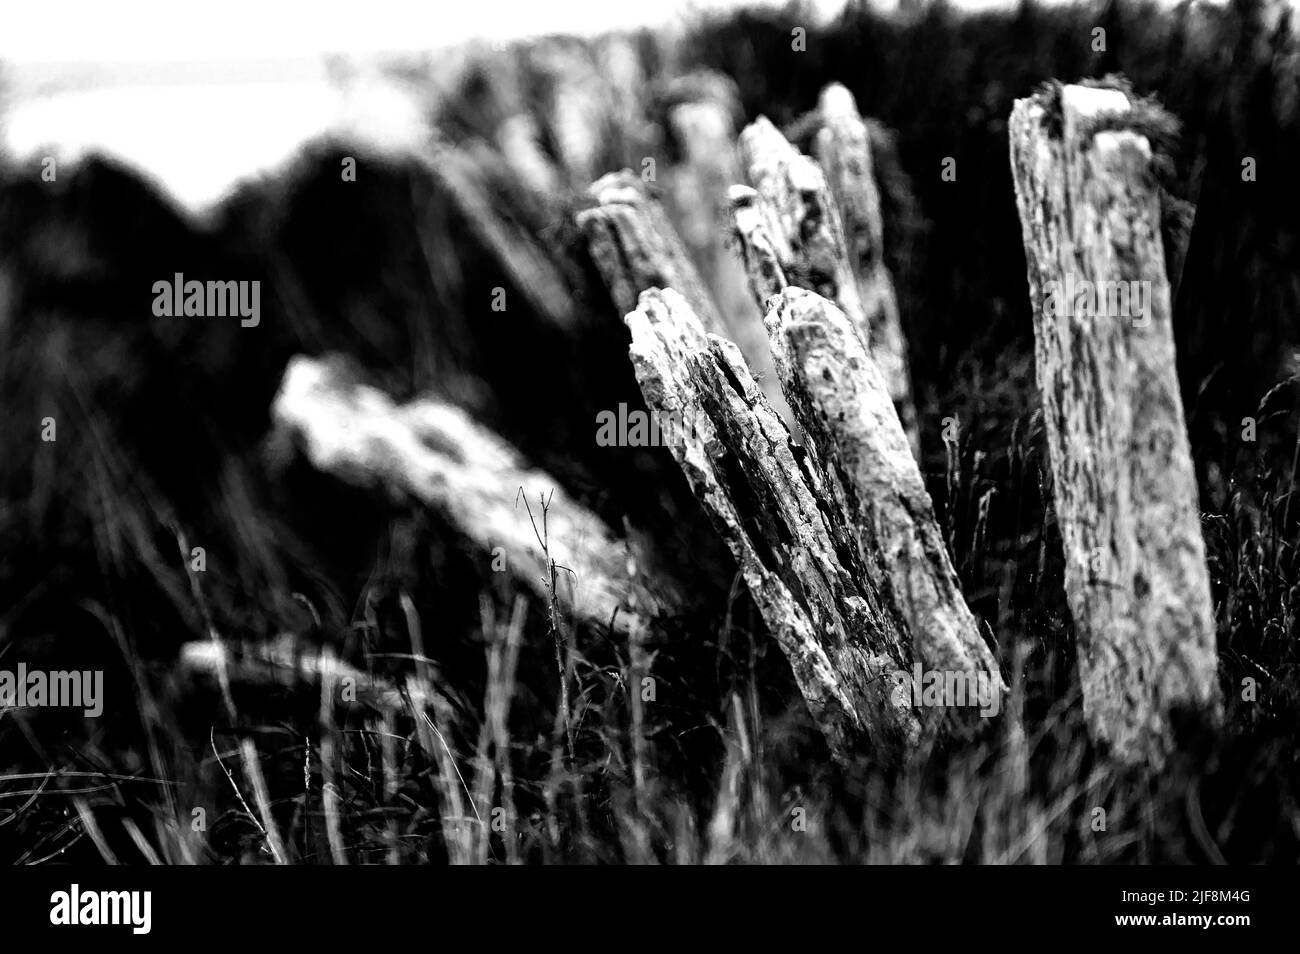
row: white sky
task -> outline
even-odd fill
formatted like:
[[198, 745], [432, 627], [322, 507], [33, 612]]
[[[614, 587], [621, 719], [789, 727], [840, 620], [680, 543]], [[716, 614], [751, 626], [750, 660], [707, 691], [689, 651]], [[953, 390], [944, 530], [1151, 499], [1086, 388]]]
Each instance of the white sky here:
[[[61, 0], [56, 4], [26, 0], [0, 0], [0, 60], [25, 63], [95, 60], [136, 63], [187, 60], [222, 60], [339, 52], [362, 53], [436, 49], [471, 38], [504, 39], [547, 33], [590, 33], [670, 22], [693, 10], [727, 9], [745, 5], [737, 0], [205, 0]], [[999, 6], [1011, 0], [956, 0], [956, 6], [973, 9]], [[847, 0], [812, 0], [821, 15], [839, 11]], [[753, 5], [784, 6], [770, 0]], [[880, 0], [892, 8], [895, 0]]]
[[[225, 195], [240, 179], [283, 164], [306, 140], [327, 131], [346, 132], [352, 139], [395, 147], [418, 143], [425, 134], [421, 105], [392, 83], [366, 74], [344, 90], [327, 75], [323, 54], [362, 58], [375, 54], [436, 51], [474, 39], [503, 41], [545, 33], [588, 34], [678, 22], [693, 13], [752, 5], [784, 7], [782, 0], [543, 0], [57, 0], [0, 0], [0, 88], [10, 100], [0, 104], [0, 155], [24, 161], [51, 156], [63, 163], [91, 152], [108, 153], [137, 167], [185, 207], [199, 213]], [[811, 0], [821, 18], [839, 13], [847, 0]], [[952, 0], [957, 7], [980, 10], [1008, 4], [1014, 0]], [[876, 0], [891, 7], [897, 0]]]
[[[0, 76], [9, 100], [0, 119], [0, 155], [23, 161], [53, 157], [61, 165], [95, 151], [126, 161], [151, 178], [184, 207], [199, 213], [221, 199], [241, 179], [288, 161], [304, 141], [328, 131], [345, 132], [350, 140], [381, 143], [387, 148], [418, 144], [426, 133], [420, 105], [393, 84], [365, 74], [345, 91], [327, 75], [324, 56], [335, 52], [356, 60], [379, 54], [437, 51], [474, 39], [505, 41], [543, 33], [591, 33], [669, 23], [690, 12], [738, 6], [737, 0], [257, 0], [64, 0], [57, 3], [0, 0]], [[817, 7], [834, 13], [846, 0], [814, 0]]]

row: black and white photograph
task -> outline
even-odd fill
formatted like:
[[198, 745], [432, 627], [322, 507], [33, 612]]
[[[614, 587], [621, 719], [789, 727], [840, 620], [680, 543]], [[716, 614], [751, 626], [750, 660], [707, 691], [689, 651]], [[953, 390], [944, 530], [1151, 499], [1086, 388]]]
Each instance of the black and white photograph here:
[[[348, 898], [344, 874], [264, 880], [235, 866], [858, 866], [853, 885], [889, 882], [879, 867], [961, 867], [945, 883], [993, 903], [983, 867], [1045, 866], [1027, 888], [1110, 936], [1204, 934], [1231, 945], [1271, 918], [1257, 887], [1300, 863], [1300, 9], [1292, 0], [746, 0], [208, 3], [0, 4], [0, 864], [32, 870], [40, 890], [4, 915], [94, 939], [160, 933], [167, 866], [202, 867], [213, 898], [301, 881]], [[1085, 903], [1052, 886], [1087, 868], [1109, 871]], [[934, 916], [918, 897], [899, 916]]]

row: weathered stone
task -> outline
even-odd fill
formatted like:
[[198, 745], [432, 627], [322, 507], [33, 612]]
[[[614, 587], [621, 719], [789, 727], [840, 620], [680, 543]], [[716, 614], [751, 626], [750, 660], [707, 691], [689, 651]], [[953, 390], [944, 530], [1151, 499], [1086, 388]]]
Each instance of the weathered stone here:
[[1068, 86], [1017, 101], [1010, 120], [1011, 158], [1028, 265], [1029, 292], [1034, 313], [1038, 383], [1044, 403], [1057, 513], [1066, 557], [1065, 583], [1077, 634], [1084, 709], [1091, 734], [1123, 760], [1159, 764], [1172, 744], [1170, 711], [1185, 706], [1212, 716], [1219, 712], [1213, 609], [1198, 510], [1198, 495], [1177, 380], [1169, 295], [1150, 142], [1132, 124], [1130, 99], [1119, 89]]
[[778, 373], [797, 418], [830, 478], [826, 485], [850, 522], [864, 565], [885, 571], [895, 602], [912, 633], [914, 654], [928, 670], [988, 672], [998, 687], [1003, 687], [999, 666], [963, 596], [929, 497], [883, 376], [843, 312], [817, 294], [792, 286], [774, 299], [766, 321]]
[[875, 179], [868, 130], [849, 91], [840, 84], [830, 84], [821, 93], [818, 111], [820, 127], [814, 138], [813, 153], [822, 168], [839, 209], [851, 265], [856, 273], [859, 293], [869, 333], [868, 342], [873, 359], [878, 364], [914, 453], [919, 445], [906, 339], [902, 327], [893, 284], [884, 260], [883, 224], [880, 197]]
[[648, 406], [661, 412], [679, 415], [696, 423], [671, 450], [737, 562], [742, 575], [769, 628], [788, 659], [801, 692], [836, 756], [845, 759], [867, 746], [882, 759], [897, 756], [911, 748], [919, 736], [919, 723], [899, 674], [910, 670], [910, 638], [878, 570], [865, 565], [848, 519], [829, 494], [815, 461], [790, 442], [789, 431], [767, 402], [733, 343], [706, 331], [683, 297], [670, 289], [644, 292], [639, 307], [626, 318], [632, 333], [631, 359]]
[[589, 194], [598, 205], [577, 213], [576, 221], [586, 237], [592, 258], [606, 283], [621, 317], [636, 309], [640, 293], [652, 288], [674, 288], [689, 301], [693, 310], [712, 331], [721, 332], [724, 326], [713, 302], [680, 239], [658, 203], [646, 191], [640, 180], [628, 170], [604, 176], [590, 187]]

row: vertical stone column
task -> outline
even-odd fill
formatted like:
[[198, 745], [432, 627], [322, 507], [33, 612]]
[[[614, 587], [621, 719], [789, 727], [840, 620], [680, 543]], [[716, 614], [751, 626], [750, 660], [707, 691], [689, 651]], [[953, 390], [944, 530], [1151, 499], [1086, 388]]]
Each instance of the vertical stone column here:
[[1157, 187], [1152, 170], [1152, 148], [1140, 129], [1150, 104], [1135, 104], [1119, 89], [1070, 84], [1016, 102], [1010, 121], [1011, 158], [1024, 241], [1035, 326], [1037, 375], [1044, 402], [1056, 506], [1066, 558], [1065, 582], [1076, 629], [1084, 708], [1090, 733], [1123, 761], [1159, 763], [1171, 747], [1170, 710], [1189, 706], [1213, 716], [1219, 712], [1214, 620], [1194, 472], [1177, 378]]

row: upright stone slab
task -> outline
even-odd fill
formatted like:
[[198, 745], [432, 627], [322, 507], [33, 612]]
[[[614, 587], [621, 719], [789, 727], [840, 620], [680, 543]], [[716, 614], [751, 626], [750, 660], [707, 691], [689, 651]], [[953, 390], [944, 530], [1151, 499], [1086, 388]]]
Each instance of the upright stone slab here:
[[1044, 402], [1057, 514], [1066, 557], [1065, 582], [1076, 629], [1084, 708], [1090, 733], [1123, 761], [1160, 763], [1171, 747], [1171, 710], [1188, 706], [1213, 717], [1219, 712], [1214, 619], [1198, 509], [1198, 496], [1176, 373], [1169, 295], [1150, 142], [1139, 130], [1153, 107], [1133, 104], [1119, 89], [1075, 85], [1053, 88], [1016, 103], [1010, 121], [1011, 158], [1023, 233], [1035, 327], [1038, 383]]

